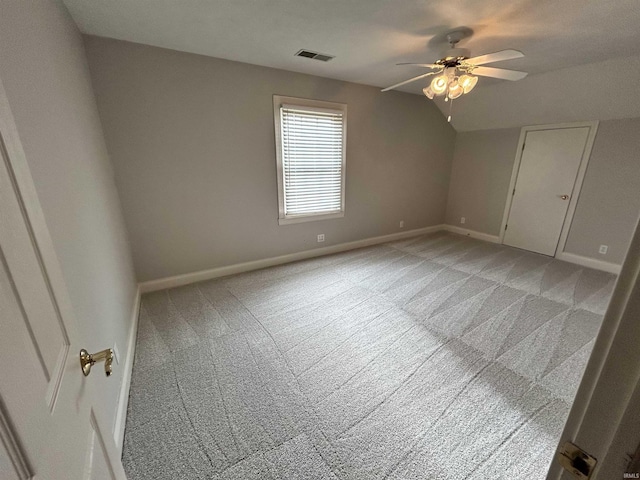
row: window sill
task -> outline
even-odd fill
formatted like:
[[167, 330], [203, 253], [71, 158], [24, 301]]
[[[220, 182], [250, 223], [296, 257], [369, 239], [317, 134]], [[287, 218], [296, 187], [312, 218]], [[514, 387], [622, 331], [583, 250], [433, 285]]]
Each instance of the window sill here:
[[283, 218], [279, 218], [278, 221], [279, 225], [286, 225], [300, 223], [333, 219], [340, 218], [344, 217], [344, 212], [337, 212], [339, 213], [324, 214], [308, 215], [295, 217]]

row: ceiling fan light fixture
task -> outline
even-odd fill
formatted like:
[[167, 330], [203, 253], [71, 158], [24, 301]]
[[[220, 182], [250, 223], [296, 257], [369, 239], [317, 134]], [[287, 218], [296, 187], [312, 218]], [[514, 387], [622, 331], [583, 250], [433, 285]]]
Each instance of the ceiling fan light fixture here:
[[470, 92], [474, 88], [478, 81], [477, 77], [465, 74], [459, 78], [458, 83], [462, 88], [465, 94]]
[[434, 78], [431, 83], [430, 87], [435, 95], [441, 95], [445, 93], [447, 89], [449, 79], [447, 75], [443, 74]]
[[427, 98], [432, 99], [433, 99], [435, 95], [433, 91], [430, 86], [428, 86], [423, 89], [424, 96], [425, 95]]

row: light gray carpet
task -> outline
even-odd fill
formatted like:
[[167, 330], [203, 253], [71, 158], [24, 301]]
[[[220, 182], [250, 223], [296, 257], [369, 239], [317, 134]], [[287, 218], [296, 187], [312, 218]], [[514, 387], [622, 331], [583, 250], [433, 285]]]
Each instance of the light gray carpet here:
[[447, 233], [440, 233], [262, 270], [143, 296], [127, 423], [123, 459], [129, 479], [485, 479], [544, 478], [613, 287], [615, 276], [522, 251]]

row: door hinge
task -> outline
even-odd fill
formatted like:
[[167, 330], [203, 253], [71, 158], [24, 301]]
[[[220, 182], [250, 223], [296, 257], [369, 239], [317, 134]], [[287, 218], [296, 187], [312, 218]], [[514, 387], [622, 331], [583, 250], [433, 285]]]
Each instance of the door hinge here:
[[522, 147], [522, 151], [524, 151], [526, 143], [527, 142], [524, 142]]
[[597, 460], [586, 452], [572, 443], [566, 441], [557, 454], [557, 458], [562, 467], [573, 475], [575, 478], [583, 480], [588, 480], [591, 476], [596, 466]]
[[512, 194], [512, 195], [516, 195], [515, 194], [516, 189], [514, 187]]
[[628, 455], [629, 462], [627, 466], [626, 471], [624, 475], [627, 475], [627, 478], [640, 478], [640, 445], [639, 445], [634, 455]]
[[508, 227], [508, 223], [506, 226], [505, 224], [505, 231], [506, 231]]

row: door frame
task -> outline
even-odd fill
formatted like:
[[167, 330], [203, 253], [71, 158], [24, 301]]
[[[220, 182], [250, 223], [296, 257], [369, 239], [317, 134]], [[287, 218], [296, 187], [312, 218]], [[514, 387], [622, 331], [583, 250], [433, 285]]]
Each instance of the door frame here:
[[580, 122], [524, 126], [521, 130], [514, 163], [502, 220], [499, 237], [499, 243], [504, 244], [505, 231], [510, 212], [525, 144], [526, 135], [530, 132], [536, 131], [588, 127], [589, 131], [587, 139], [572, 192], [565, 218], [554, 257], [558, 257], [564, 250], [575, 212], [578, 202], [580, 193], [586, 173], [597, 131], [599, 122], [597, 121], [590, 121], [586, 122]]

